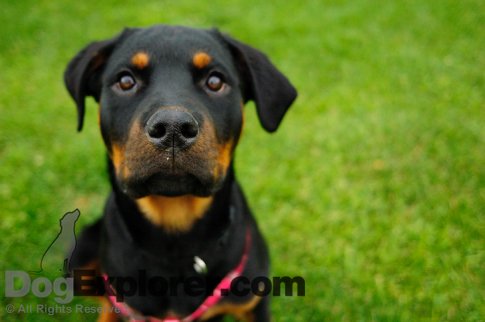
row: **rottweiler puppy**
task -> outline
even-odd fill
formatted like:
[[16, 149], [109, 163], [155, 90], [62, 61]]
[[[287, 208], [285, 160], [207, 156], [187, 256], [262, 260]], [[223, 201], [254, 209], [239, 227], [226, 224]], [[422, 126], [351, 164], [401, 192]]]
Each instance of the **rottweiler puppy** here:
[[269, 259], [267, 247], [248, 206], [233, 170], [234, 151], [244, 125], [244, 103], [254, 100], [261, 126], [270, 133], [276, 131], [286, 112], [297, 96], [296, 90], [263, 53], [214, 29], [206, 30], [176, 26], [158, 25], [150, 28], [128, 28], [112, 39], [90, 43], [69, 62], [64, 76], [66, 87], [77, 105], [78, 117], [78, 131], [82, 130], [86, 96], [92, 96], [99, 104], [99, 122], [102, 136], [108, 152], [108, 167], [112, 190], [107, 200], [103, 217], [82, 232], [71, 262], [71, 270], [94, 263], [105, 281], [107, 297], [120, 314], [103, 312], [101, 321], [121, 319], [161, 321], [195, 321], [218, 320], [223, 314], [230, 314], [241, 320], [269, 321], [268, 298], [256, 292], [242, 292], [249, 282], [269, 274]]

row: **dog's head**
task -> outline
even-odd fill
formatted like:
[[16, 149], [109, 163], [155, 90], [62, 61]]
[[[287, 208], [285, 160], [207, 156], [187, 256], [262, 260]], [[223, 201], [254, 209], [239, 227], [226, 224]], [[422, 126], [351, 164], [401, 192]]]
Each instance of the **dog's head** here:
[[285, 113], [296, 97], [296, 91], [286, 78], [275, 68], [264, 54], [215, 30], [203, 30], [161, 25], [146, 29], [127, 29], [114, 38], [89, 44], [72, 59], [65, 72], [65, 84], [77, 105], [78, 113], [78, 130], [82, 130], [86, 96], [92, 96], [100, 104], [99, 119], [102, 135], [115, 170], [116, 180], [123, 191], [134, 198], [155, 195], [175, 196], [188, 194], [206, 196], [214, 193], [221, 185], [230, 166], [235, 146], [238, 141], [243, 125], [243, 104], [249, 100], [254, 100], [261, 124], [270, 133], [277, 129]]

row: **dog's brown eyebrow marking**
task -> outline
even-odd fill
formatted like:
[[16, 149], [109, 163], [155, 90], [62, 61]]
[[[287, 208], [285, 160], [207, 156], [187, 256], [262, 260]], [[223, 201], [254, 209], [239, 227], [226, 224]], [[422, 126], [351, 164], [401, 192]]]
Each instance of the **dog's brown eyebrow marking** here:
[[145, 52], [142, 51], [138, 52], [132, 56], [131, 62], [135, 67], [139, 69], [143, 69], [147, 67], [149, 63], [150, 59], [148, 54]]
[[201, 69], [205, 68], [212, 60], [212, 57], [208, 54], [207, 53], [202, 51], [199, 51], [194, 54], [192, 61], [193, 64], [196, 68]]

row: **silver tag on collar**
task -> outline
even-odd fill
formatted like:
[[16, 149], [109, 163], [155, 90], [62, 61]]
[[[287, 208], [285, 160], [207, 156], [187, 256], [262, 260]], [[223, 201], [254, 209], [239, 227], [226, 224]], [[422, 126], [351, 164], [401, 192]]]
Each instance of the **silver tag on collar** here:
[[200, 274], [206, 274], [208, 270], [207, 267], [206, 263], [199, 257], [198, 256], [194, 256], [194, 262], [193, 267], [196, 272]]

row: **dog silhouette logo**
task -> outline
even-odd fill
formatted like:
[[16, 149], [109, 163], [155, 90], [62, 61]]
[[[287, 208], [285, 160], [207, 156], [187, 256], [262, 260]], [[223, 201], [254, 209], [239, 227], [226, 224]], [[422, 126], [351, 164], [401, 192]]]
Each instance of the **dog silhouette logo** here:
[[[58, 275], [60, 271], [64, 274], [68, 274], [70, 267], [70, 260], [76, 246], [76, 240], [75, 225], [80, 216], [80, 211], [76, 208], [74, 211], [65, 213], [59, 221], [60, 225], [60, 231], [47, 248], [42, 256], [39, 266], [39, 270], [35, 271], [30, 271], [30, 273], [37, 274], [54, 274]], [[59, 258], [62, 253], [63, 260], [59, 262]]]

